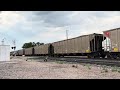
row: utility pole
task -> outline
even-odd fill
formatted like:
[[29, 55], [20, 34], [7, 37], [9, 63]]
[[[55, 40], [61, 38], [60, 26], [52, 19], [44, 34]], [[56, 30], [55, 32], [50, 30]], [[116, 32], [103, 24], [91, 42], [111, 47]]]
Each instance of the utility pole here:
[[14, 56], [16, 56], [15, 50], [16, 48], [16, 42], [17, 41], [13, 40], [13, 45], [12, 49], [14, 49]]
[[66, 30], [66, 37], [68, 41], [68, 30]]
[[2, 45], [4, 45], [4, 38], [2, 41]]
[[4, 41], [5, 39], [6, 38], [2, 39], [2, 45], [4, 45]]
[[13, 42], [14, 48], [13, 46], [14, 50], [15, 52], [16, 46], [16, 41], [14, 39]]
[[66, 49], [66, 54], [68, 51], [68, 30], [66, 30], [66, 38], [67, 42]]

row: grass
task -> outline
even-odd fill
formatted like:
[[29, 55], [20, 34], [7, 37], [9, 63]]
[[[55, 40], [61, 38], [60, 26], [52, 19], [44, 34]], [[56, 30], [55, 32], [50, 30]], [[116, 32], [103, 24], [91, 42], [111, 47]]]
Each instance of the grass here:
[[116, 66], [112, 68], [112, 72], [116, 72], [120, 73], [120, 67], [116, 67]]
[[107, 73], [108, 71], [109, 70], [105, 68], [100, 72], [103, 73]]
[[92, 65], [88, 64], [83, 64], [83, 66], [86, 66], [90, 71], [91, 69], [90, 65], [91, 66]]
[[[116, 72], [120, 73], [120, 67], [114, 66], [115, 67], [108, 67], [108, 68], [112, 68], [111, 69], [112, 72]], [[108, 70], [107, 67], [108, 66], [102, 66], [103, 69], [102, 69], [101, 73], [105, 73], [109, 71]]]
[[88, 69], [91, 70], [91, 68], [92, 67], [88, 66]]
[[108, 70], [106, 69], [103, 71], [108, 72]]
[[120, 73], [120, 70], [118, 70], [118, 73]]
[[102, 70], [101, 73], [107, 73], [108, 71], [107, 66], [103, 65], [105, 66], [102, 66]]
[[113, 72], [117, 72], [117, 68], [115, 67], [113, 67], [111, 71]]
[[56, 63], [61, 64], [65, 63], [62, 61], [56, 61]]

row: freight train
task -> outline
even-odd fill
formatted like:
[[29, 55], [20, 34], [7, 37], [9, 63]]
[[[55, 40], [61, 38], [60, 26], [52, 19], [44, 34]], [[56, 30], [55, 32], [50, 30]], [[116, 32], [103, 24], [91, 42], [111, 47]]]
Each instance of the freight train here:
[[[115, 59], [120, 58], [120, 28], [117, 28], [115, 29], [103, 31], [103, 34], [99, 34], [95, 33], [87, 35], [84, 35], [77, 37], [65, 40], [55, 42], [46, 44], [44, 45], [37, 46], [25, 49], [18, 50], [14, 52], [11, 52], [11, 56], [14, 53], [16, 53], [17, 56], [23, 56], [21, 55], [30, 56], [47, 56], [56, 57], [73, 56], [88, 56], [88, 58], [113, 58]], [[109, 48], [109, 51], [106, 50], [106, 48], [104, 48], [102, 44], [106, 39], [106, 47]], [[110, 39], [110, 42], [107, 41], [107, 38]], [[110, 46], [107, 46], [108, 45]]]

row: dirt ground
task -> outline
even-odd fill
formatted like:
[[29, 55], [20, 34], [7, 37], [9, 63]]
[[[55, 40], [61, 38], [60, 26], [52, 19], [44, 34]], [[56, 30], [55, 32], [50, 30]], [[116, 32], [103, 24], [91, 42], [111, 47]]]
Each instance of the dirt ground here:
[[22, 59], [11, 59], [11, 61], [7, 62], [0, 62], [0, 79], [120, 79], [120, 68], [118, 67], [102, 66], [98, 65], [82, 64], [74, 64], [59, 62], [58, 61], [52, 62], [43, 62], [43, 60], [39, 62], [34, 60], [30, 61], [26, 61]]

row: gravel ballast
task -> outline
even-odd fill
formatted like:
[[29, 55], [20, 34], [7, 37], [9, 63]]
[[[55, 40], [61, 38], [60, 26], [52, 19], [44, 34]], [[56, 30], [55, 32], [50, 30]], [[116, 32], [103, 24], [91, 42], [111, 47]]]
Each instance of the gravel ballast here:
[[33, 61], [27, 61], [20, 59], [11, 59], [11, 61], [7, 62], [0, 62], [0, 79], [120, 79], [120, 72], [118, 67], [110, 67], [97, 65], [83, 64], [72, 64], [68, 63], [52, 62], [40, 62], [32, 60]]

